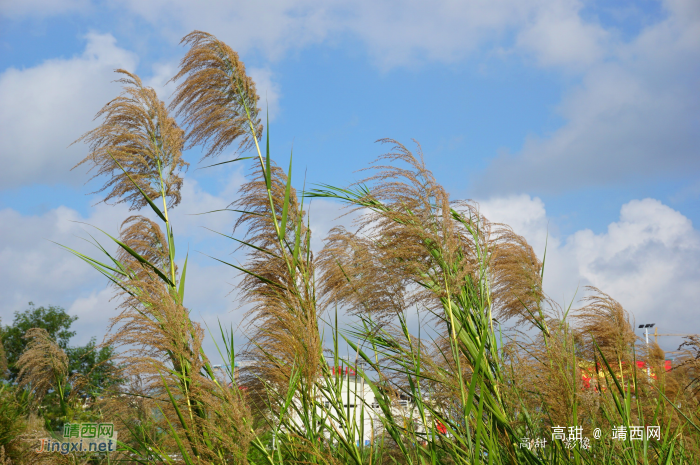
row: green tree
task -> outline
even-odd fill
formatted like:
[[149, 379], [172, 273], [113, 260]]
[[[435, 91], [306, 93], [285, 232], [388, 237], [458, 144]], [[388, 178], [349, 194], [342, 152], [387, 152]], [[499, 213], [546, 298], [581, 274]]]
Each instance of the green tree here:
[[35, 328], [41, 328], [46, 330], [49, 334], [63, 350], [67, 350], [69, 341], [76, 333], [70, 330], [72, 323], [77, 320], [77, 316], [68, 315], [63, 308], [58, 306], [36, 307], [33, 302], [29, 302], [29, 308], [23, 312], [15, 311], [13, 323], [8, 326], [0, 327], [0, 339], [3, 343], [9, 371], [8, 379], [14, 383], [19, 371], [16, 366], [16, 362], [24, 351], [28, 342], [23, 337], [28, 329]]
[[88, 379], [88, 383], [81, 389], [88, 395], [103, 391], [105, 389], [118, 384], [121, 381], [111, 360], [115, 350], [110, 346], [96, 348], [95, 338], [92, 338], [86, 346], [70, 348], [66, 350], [69, 360], [69, 372], [84, 374]]
[[[2, 325], [0, 324], [0, 380], [6, 379], [8, 367], [8, 363], [5, 351], [2, 337], [3, 337], [2, 329]], [[1, 319], [0, 322], [1, 323]]]
[[22, 337], [30, 328], [41, 328], [46, 330], [54, 341], [66, 352], [69, 362], [69, 374], [80, 373], [88, 378], [88, 383], [81, 389], [88, 395], [92, 394], [119, 383], [114, 366], [111, 361], [114, 351], [112, 347], [103, 347], [98, 349], [94, 338], [85, 346], [73, 347], [69, 346], [70, 339], [77, 333], [70, 328], [79, 317], [69, 315], [61, 306], [36, 307], [31, 301], [28, 309], [22, 312], [15, 312], [13, 323], [4, 327], [0, 326], [0, 337], [7, 362], [7, 379], [11, 382], [15, 382], [19, 371], [16, 365], [17, 361], [26, 348], [28, 341]]

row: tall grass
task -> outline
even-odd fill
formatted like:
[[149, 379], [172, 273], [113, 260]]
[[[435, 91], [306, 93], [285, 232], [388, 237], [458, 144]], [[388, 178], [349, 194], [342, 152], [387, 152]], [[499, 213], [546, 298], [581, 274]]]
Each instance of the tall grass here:
[[[180, 83], [170, 110], [183, 119], [187, 131], [181, 130], [163, 103], [135, 75], [125, 72], [125, 93], [99, 112], [105, 122], [82, 138], [91, 145], [86, 161], [107, 177], [105, 200], [130, 202], [132, 209], [150, 208], [154, 220], [138, 214], [126, 219], [119, 238], [108, 236], [119, 251], [114, 256], [95, 240], [105, 260], [71, 251], [109, 278], [120, 293], [121, 303], [108, 343], [122, 346], [121, 360], [127, 382], [120, 395], [106, 396], [102, 406], [104, 416], [119, 422], [121, 452], [109, 460], [139, 463], [347, 463], [466, 464], [699, 463], [697, 340], [676, 370], [665, 373], [661, 349], [638, 347], [626, 312], [614, 299], [593, 288], [584, 308], [560, 310], [542, 291], [544, 265], [524, 239], [506, 226], [489, 222], [474, 203], [453, 201], [427, 168], [421, 155], [390, 139], [391, 149], [363, 182], [344, 188], [322, 185], [298, 195], [292, 184], [292, 159], [286, 172], [276, 165], [270, 152], [268, 126], [263, 137], [255, 88], [236, 52], [213, 36], [196, 30], [182, 41], [190, 47], [175, 78]], [[176, 265], [174, 229], [167, 212], [179, 203], [183, 147], [202, 146], [206, 156], [217, 156], [233, 143], [253, 150], [253, 156], [218, 163], [255, 159], [250, 177], [230, 209], [240, 214], [236, 226], [244, 235], [225, 235], [249, 253], [244, 266], [213, 257], [241, 272], [239, 296], [249, 307], [249, 343], [237, 356], [231, 330], [210, 328], [226, 373], [218, 377], [202, 347], [205, 329], [191, 317], [185, 305], [186, 258], [180, 271]], [[362, 213], [355, 229], [333, 229], [317, 257], [311, 250], [311, 231], [303, 203], [310, 198], [334, 199]], [[660, 439], [632, 439], [629, 427], [660, 425]], [[337, 323], [338, 309], [356, 315], [358, 323], [342, 332]], [[430, 316], [429, 323], [412, 328], [407, 317], [414, 312]], [[340, 360], [340, 343], [346, 343], [355, 352], [355, 360]], [[591, 444], [567, 440], [578, 426]], [[333, 347], [324, 347], [324, 318], [329, 321]], [[356, 372], [355, 380], [332, 368], [344, 364]], [[627, 430], [625, 439], [612, 438], [613, 427]], [[636, 360], [647, 361], [651, 369], [637, 367]], [[564, 441], [552, 433], [564, 426]], [[234, 372], [242, 357], [248, 364]], [[588, 388], [581, 378], [588, 372]]]

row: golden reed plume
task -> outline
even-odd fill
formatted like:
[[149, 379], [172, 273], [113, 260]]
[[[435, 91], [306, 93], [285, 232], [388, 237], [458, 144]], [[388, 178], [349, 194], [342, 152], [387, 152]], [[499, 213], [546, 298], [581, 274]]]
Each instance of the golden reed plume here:
[[92, 179], [105, 175], [107, 180], [99, 192], [107, 191], [105, 202], [113, 199], [130, 204], [130, 209], [136, 210], [148, 205], [139, 188], [152, 200], [160, 198], [162, 189], [170, 206], [175, 206], [181, 201], [180, 190], [183, 180], [179, 172], [189, 164], [182, 159], [184, 134], [151, 87], [144, 87], [139, 77], [122, 69], [115, 71], [127, 77], [117, 80], [124, 85], [124, 93], [107, 104], [97, 113], [96, 118], [104, 118], [102, 124], [80, 137], [74, 143], [82, 141], [88, 144], [90, 152], [76, 167], [90, 161], [97, 170]]
[[[242, 372], [246, 384], [252, 388], [260, 386], [261, 379], [277, 387], [288, 386], [293, 365], [300, 369], [306, 386], [314, 384], [319, 373], [319, 361], [322, 349], [318, 328], [318, 320], [315, 290], [312, 279], [314, 275], [313, 256], [308, 248], [310, 231], [303, 223], [304, 214], [298, 202], [296, 191], [290, 187], [288, 222], [291, 226], [287, 228], [286, 243], [294, 245], [299, 236], [299, 258], [295, 271], [291, 272], [284, 258], [285, 254], [291, 259], [290, 251], [281, 247], [272, 219], [265, 179], [259, 169], [255, 169], [253, 178], [240, 188], [240, 199], [233, 203], [236, 207], [251, 213], [241, 215], [235, 227], [246, 227], [246, 240], [258, 247], [249, 253], [246, 269], [258, 276], [263, 277], [264, 281], [250, 274], [245, 274], [238, 290], [244, 302], [253, 305], [247, 316], [253, 329], [249, 332], [250, 342], [244, 356], [255, 363]], [[287, 178], [279, 167], [272, 167], [271, 193], [276, 212], [282, 212]]]
[[62, 348], [53, 340], [45, 329], [37, 328], [28, 329], [24, 337], [30, 341], [16, 363], [19, 368], [18, 383], [20, 387], [27, 387], [33, 391], [37, 399], [41, 399], [49, 390], [56, 388], [58, 384], [68, 376], [68, 357]]
[[[468, 280], [475, 280], [481, 271], [476, 253], [476, 242], [487, 254], [486, 260], [491, 288], [494, 316], [532, 322], [533, 318], [540, 318], [538, 311], [544, 298], [541, 286], [541, 263], [528, 243], [506, 226], [489, 222], [479, 211], [476, 203], [450, 201], [449, 194], [426, 167], [420, 147], [415, 155], [403, 145], [391, 139], [384, 139], [379, 142], [394, 144], [393, 151], [380, 157], [377, 161], [389, 160], [392, 164], [371, 167], [376, 173], [356, 184], [374, 183], [368, 195], [387, 206], [385, 211], [364, 214], [358, 222], [358, 229], [353, 234], [342, 227], [332, 229], [319, 256], [320, 288], [325, 299], [345, 306], [352, 312], [369, 314], [380, 320], [386, 320], [414, 305], [437, 310], [449, 289], [456, 291]], [[453, 207], [470, 220], [476, 234], [471, 233], [453, 217]], [[448, 275], [440, 271], [446, 263], [454, 272]], [[408, 168], [395, 166], [393, 162], [404, 162]]]
[[200, 145], [206, 148], [205, 158], [219, 154], [235, 140], [241, 137], [238, 150], [245, 150], [251, 147], [254, 142], [250, 136], [250, 131], [246, 109], [250, 114], [250, 119], [255, 130], [256, 138], [261, 136], [263, 128], [259, 120], [258, 97], [253, 80], [245, 74], [245, 66], [235, 51], [212, 35], [201, 31], [194, 31], [183, 38], [181, 42], [191, 47], [181, 62], [179, 71], [171, 81], [185, 80], [179, 84], [171, 106], [178, 116], [183, 116], [187, 132], [188, 148]]

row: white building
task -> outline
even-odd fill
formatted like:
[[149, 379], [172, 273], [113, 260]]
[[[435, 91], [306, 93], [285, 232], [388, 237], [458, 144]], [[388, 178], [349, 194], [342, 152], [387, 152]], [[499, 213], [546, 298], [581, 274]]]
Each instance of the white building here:
[[[319, 379], [319, 387], [316, 394], [317, 402], [317, 415], [325, 420], [329, 429], [334, 429], [343, 437], [349, 436], [355, 439], [356, 444], [361, 442], [367, 446], [382, 435], [383, 425], [380, 417], [383, 413], [370, 386], [351, 369], [344, 369], [338, 376], [334, 376], [329, 379]], [[424, 433], [425, 429], [418, 410], [410, 398], [402, 396], [392, 402], [391, 414], [397, 420], [414, 423], [413, 425], [405, 424], [406, 429], [411, 426], [419, 433]], [[292, 415], [292, 420], [301, 428], [304, 424], [295, 411]], [[337, 370], [332, 369], [333, 374], [337, 375]], [[430, 419], [426, 419], [429, 425]]]

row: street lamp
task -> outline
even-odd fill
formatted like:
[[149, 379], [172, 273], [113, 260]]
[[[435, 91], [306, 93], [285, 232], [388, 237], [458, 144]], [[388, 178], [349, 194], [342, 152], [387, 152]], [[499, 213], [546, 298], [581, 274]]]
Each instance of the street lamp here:
[[655, 325], [655, 323], [651, 323], [649, 324], [640, 324], [639, 327], [641, 329], [645, 329], [646, 342], [647, 346], [649, 342], [648, 339], [648, 329], [654, 327]]
[[[648, 332], [649, 328], [655, 327], [655, 323], [651, 323], [649, 324], [640, 324], [639, 327], [641, 329], [645, 329], [645, 334], [647, 349], [648, 349], [648, 346], [649, 342], [648, 337], [649, 333]], [[648, 362], [648, 359], [646, 363], [647, 365], [647, 375], [650, 376], [649, 360]], [[647, 351], [647, 358], [648, 356], [648, 350]]]

